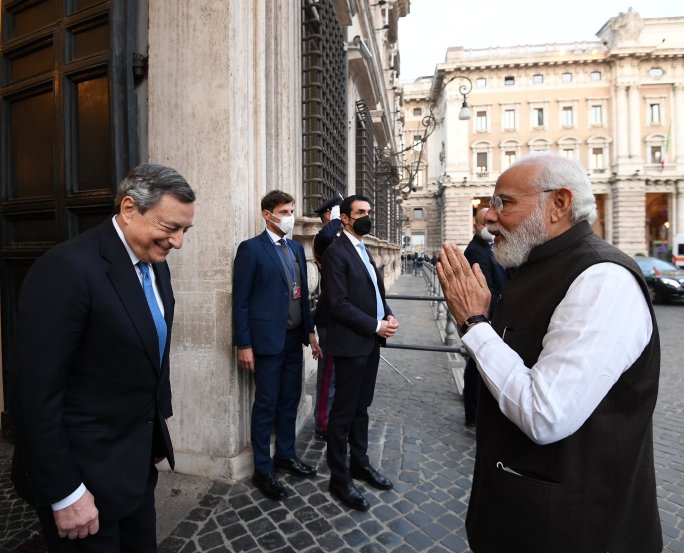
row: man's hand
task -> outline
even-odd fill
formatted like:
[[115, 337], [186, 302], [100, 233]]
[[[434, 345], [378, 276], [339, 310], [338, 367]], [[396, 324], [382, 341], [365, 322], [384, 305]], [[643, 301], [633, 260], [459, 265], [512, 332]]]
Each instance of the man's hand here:
[[242, 368], [254, 374], [255, 369], [255, 365], [254, 354], [252, 348], [248, 347], [243, 349], [238, 349], [237, 356], [238, 354], [238, 365]]
[[53, 513], [59, 537], [72, 539], [82, 538], [96, 534], [99, 530], [99, 523], [98, 512], [92, 495], [87, 489], [84, 494], [73, 504], [63, 509], [58, 510]]
[[390, 315], [386, 320], [381, 321], [381, 325], [380, 329], [378, 333], [381, 337], [388, 338], [396, 334], [399, 327], [398, 320], [394, 317]]
[[310, 345], [312, 353], [313, 359], [318, 359], [323, 357], [323, 353], [321, 348], [317, 341], [316, 334], [314, 333], [310, 333], [309, 336]]
[[436, 267], [437, 273], [448, 308], [455, 319], [459, 327], [471, 316], [483, 314], [487, 316], [491, 299], [491, 294], [487, 285], [486, 279], [477, 263], [471, 268], [467, 260], [459, 248], [452, 244], [444, 244], [440, 251], [439, 261]]

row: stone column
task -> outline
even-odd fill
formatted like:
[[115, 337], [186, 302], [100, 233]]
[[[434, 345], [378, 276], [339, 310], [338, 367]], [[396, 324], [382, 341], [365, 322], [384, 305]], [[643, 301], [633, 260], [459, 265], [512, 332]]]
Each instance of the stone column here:
[[615, 182], [612, 196], [613, 226], [613, 244], [629, 255], [634, 255], [638, 253], [648, 254], [648, 245], [646, 239], [645, 220], [644, 216], [646, 207], [645, 202], [645, 189], [642, 181], [633, 180]]
[[444, 219], [444, 241], [457, 244], [462, 247], [466, 246], [472, 237], [472, 211], [471, 196], [463, 186], [450, 185], [444, 189], [444, 205], [443, 209]]
[[[676, 171], [681, 174], [684, 169], [684, 83], [678, 83], [674, 85], [673, 120], [672, 131], [670, 145], [670, 159], [676, 163]], [[684, 227], [679, 227], [683, 232]]]
[[641, 133], [640, 110], [640, 99], [638, 85], [634, 83], [628, 87], [628, 108], [629, 150], [629, 157], [631, 161], [640, 161], [644, 158], [641, 149]]
[[171, 376], [173, 392], [174, 416], [170, 422], [176, 455], [176, 469], [181, 472], [236, 480], [251, 474], [252, 458], [249, 442], [249, 421], [251, 402], [251, 378], [237, 367], [232, 346], [231, 302], [232, 264], [238, 243], [263, 229], [258, 207], [262, 194], [276, 186], [298, 196], [301, 182], [300, 9], [299, 4], [258, 0], [248, 2], [149, 0], [149, 159], [174, 167], [185, 176], [197, 193], [195, 226], [187, 235], [183, 249], [169, 256], [176, 302], [171, 354]]
[[625, 85], [617, 85], [615, 95], [616, 106], [615, 113], [616, 142], [615, 146], [616, 160], [618, 164], [625, 161], [629, 154], [629, 136], [628, 132], [629, 126], [627, 108], [627, 91]]
[[678, 179], [675, 183], [675, 187], [676, 201], [674, 201], [676, 218], [671, 216], [671, 220], [674, 224], [673, 235], [684, 233], [684, 179]]

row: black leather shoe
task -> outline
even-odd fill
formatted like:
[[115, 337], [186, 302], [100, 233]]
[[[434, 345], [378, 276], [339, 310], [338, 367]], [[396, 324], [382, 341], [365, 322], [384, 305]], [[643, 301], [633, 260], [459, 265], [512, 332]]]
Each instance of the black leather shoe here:
[[255, 472], [253, 475], [252, 480], [253, 484], [266, 496], [277, 501], [283, 499], [288, 495], [283, 485], [278, 480], [274, 473], [263, 474]]
[[375, 488], [382, 490], [389, 490], [393, 488], [392, 482], [386, 477], [380, 473], [370, 465], [362, 468], [352, 468], [350, 471], [352, 478], [365, 481]]
[[316, 476], [317, 472], [316, 468], [302, 462], [299, 458], [296, 457], [292, 459], [282, 459], [274, 458], [274, 466], [276, 470], [281, 469], [291, 473], [296, 476], [304, 478], [310, 478]]
[[370, 505], [361, 493], [351, 481], [345, 484], [338, 484], [330, 480], [329, 492], [344, 504], [353, 509], [365, 512], [369, 510]]

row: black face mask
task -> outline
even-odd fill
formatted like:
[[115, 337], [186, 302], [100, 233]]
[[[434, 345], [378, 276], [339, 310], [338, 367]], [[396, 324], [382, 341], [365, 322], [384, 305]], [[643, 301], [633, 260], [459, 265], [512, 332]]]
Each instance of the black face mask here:
[[357, 235], [362, 236], [366, 235], [370, 233], [372, 228], [372, 219], [367, 215], [358, 218], [354, 220], [352, 227], [354, 231]]

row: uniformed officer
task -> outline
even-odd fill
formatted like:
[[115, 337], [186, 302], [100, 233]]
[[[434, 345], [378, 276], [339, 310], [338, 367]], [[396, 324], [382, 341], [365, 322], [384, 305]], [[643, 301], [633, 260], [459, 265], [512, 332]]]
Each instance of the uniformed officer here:
[[[319, 302], [314, 318], [320, 345], [324, 355], [318, 359], [316, 394], [316, 399], [314, 412], [316, 437], [323, 440], [327, 439], [327, 423], [334, 396], [334, 365], [332, 356], [326, 355], [326, 345], [327, 327], [326, 320], [327, 314]], [[314, 211], [321, 219], [323, 226], [314, 239], [313, 244], [314, 257], [320, 270], [325, 250], [341, 231], [341, 223], [339, 207], [343, 200], [342, 195], [336, 192], [332, 197], [324, 201]]]

